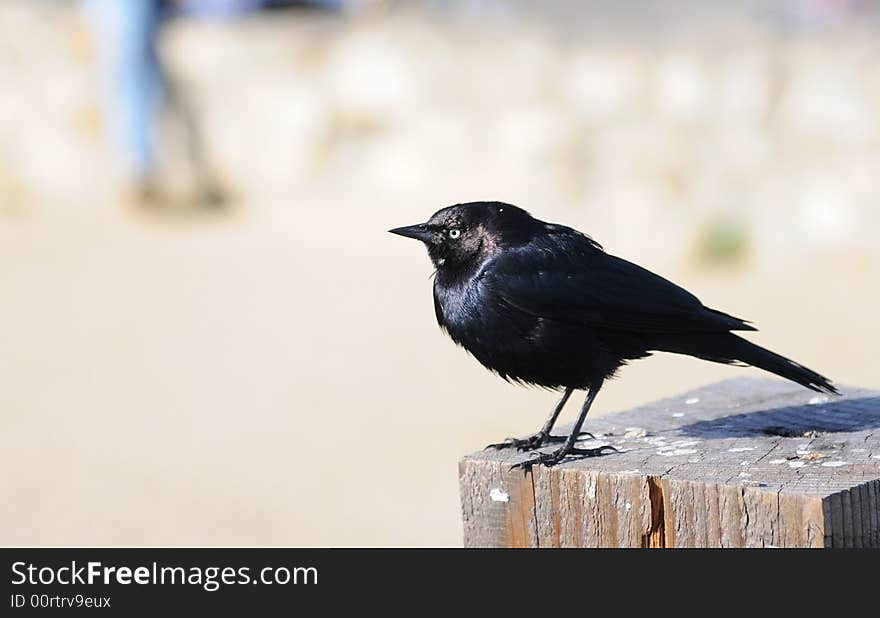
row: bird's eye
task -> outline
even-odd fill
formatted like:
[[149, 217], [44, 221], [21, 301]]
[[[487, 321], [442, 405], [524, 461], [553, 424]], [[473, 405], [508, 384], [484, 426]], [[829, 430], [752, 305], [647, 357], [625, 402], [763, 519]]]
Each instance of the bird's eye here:
[[461, 230], [456, 228], [452, 228], [448, 230], [448, 234], [449, 238], [454, 240], [459, 238], [461, 235]]

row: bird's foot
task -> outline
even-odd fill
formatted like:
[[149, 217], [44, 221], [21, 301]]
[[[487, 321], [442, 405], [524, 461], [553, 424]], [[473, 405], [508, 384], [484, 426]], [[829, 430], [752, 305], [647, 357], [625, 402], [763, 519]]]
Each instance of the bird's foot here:
[[620, 452], [611, 445], [604, 445], [596, 448], [574, 448], [566, 449], [562, 447], [550, 453], [535, 453], [531, 458], [510, 467], [510, 470], [520, 468], [527, 472], [531, 470], [532, 466], [540, 464], [550, 467], [562, 462], [567, 459], [574, 460], [600, 456], [608, 452]]
[[[510, 438], [501, 443], [491, 444], [484, 448], [493, 448], [499, 450], [507, 448], [514, 448], [522, 452], [535, 450], [547, 444], [566, 442], [567, 436], [554, 436], [542, 431], [537, 433], [522, 439]], [[585, 436], [595, 440], [593, 434], [584, 431], [579, 433], [578, 438], [580, 441]]]

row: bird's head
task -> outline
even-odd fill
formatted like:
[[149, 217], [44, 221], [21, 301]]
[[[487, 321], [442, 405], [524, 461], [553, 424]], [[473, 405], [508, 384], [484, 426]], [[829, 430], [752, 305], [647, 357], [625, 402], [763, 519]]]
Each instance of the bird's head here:
[[527, 241], [541, 222], [533, 218], [524, 210], [512, 205], [500, 202], [472, 202], [452, 206], [439, 210], [425, 223], [392, 229], [391, 233], [422, 241], [426, 246], [430, 257], [438, 272], [452, 273], [478, 265], [502, 249], [517, 245]]

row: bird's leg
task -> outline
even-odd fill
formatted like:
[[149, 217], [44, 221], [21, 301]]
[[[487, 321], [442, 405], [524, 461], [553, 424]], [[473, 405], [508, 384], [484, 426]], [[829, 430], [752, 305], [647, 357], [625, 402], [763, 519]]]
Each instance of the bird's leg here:
[[[502, 443], [490, 444], [485, 448], [490, 448], [501, 449], [513, 447], [520, 451], [528, 451], [536, 449], [548, 443], [558, 443], [566, 440], [567, 436], [552, 436], [550, 433], [559, 415], [573, 392], [574, 388], [566, 388], [562, 396], [549, 417], [540, 431], [530, 436], [521, 439], [509, 438]], [[581, 435], [586, 435], [592, 438], [593, 435], [583, 431]]]
[[616, 452], [615, 448], [609, 445], [588, 449], [575, 448], [575, 443], [580, 439], [582, 426], [593, 402], [602, 384], [601, 382], [590, 389], [574, 427], [562, 447], [550, 453], [539, 453], [532, 458], [514, 465], [510, 469], [519, 468], [528, 471], [535, 464], [543, 464], [549, 467], [559, 463], [569, 456], [580, 458], [592, 457], [602, 455], [605, 450]]

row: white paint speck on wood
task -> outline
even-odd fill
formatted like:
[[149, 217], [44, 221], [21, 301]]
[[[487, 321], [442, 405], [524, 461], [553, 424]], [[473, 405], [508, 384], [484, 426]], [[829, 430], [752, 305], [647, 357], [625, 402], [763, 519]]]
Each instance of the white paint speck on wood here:
[[492, 501], [499, 502], [509, 502], [509, 493], [505, 492], [498, 488], [493, 488], [490, 492], [490, 497]]

